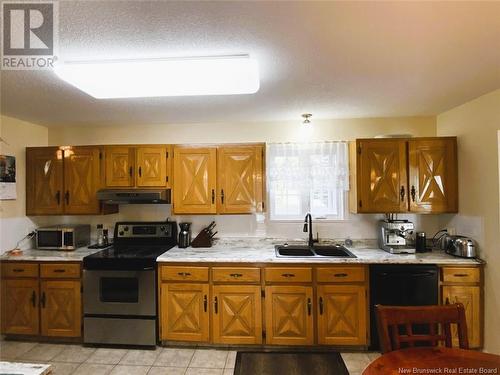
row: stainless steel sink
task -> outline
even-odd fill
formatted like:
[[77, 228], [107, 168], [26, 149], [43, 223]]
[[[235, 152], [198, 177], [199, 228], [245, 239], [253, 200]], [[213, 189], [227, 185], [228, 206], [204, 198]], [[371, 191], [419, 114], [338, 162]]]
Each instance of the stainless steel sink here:
[[315, 245], [311, 248], [305, 245], [289, 245], [286, 244], [282, 245], [275, 245], [275, 252], [277, 257], [305, 257], [309, 258], [312, 257], [323, 258], [327, 257], [332, 258], [355, 258], [357, 257], [353, 254], [342, 245]]

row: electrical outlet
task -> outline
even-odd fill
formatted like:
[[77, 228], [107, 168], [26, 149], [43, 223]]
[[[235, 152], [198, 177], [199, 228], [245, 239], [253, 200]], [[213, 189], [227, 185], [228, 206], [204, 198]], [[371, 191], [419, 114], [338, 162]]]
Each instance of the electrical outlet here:
[[448, 235], [456, 235], [456, 229], [453, 227], [448, 227], [447, 229], [446, 227]]

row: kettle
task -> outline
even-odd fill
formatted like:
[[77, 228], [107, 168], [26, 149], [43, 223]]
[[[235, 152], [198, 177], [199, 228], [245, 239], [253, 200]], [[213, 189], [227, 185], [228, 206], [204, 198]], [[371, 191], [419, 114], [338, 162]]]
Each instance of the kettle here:
[[190, 246], [191, 242], [191, 231], [190, 226], [191, 228], [191, 223], [187, 222], [182, 222], [184, 223], [179, 223], [180, 230], [179, 234], [178, 245], [179, 248], [186, 248]]
[[452, 236], [447, 236], [446, 241], [445, 239], [446, 245], [446, 252], [449, 254], [460, 257], [469, 258], [474, 258], [477, 256], [475, 243], [474, 240], [465, 236], [456, 235]]

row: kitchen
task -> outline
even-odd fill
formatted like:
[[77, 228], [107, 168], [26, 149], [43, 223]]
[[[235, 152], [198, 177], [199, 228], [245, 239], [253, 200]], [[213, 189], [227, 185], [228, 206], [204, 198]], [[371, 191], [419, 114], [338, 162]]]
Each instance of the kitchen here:
[[[469, 348], [500, 355], [496, 314], [498, 307], [498, 188], [498, 52], [485, 46], [498, 31], [494, 9], [499, 5], [431, 5], [448, 22], [432, 23], [426, 4], [371, 4], [181, 3], [153, 2], [138, 11], [133, 2], [121, 4], [79, 2], [59, 5], [59, 53], [67, 60], [144, 57], [166, 48], [175, 51], [158, 56], [195, 56], [248, 54], [259, 63], [260, 87], [254, 94], [110, 99], [97, 99], [48, 71], [2, 71], [2, 155], [16, 156], [16, 199], [2, 200], [2, 286], [15, 282], [32, 283], [35, 294], [30, 328], [20, 337], [3, 322], [2, 360], [55, 363], [55, 372], [117, 373], [134, 363], [140, 373], [168, 370], [190, 373], [232, 373], [237, 353], [271, 347], [292, 351], [295, 346], [314, 353], [327, 349], [339, 353], [349, 373], [360, 373], [378, 354], [369, 345], [376, 332], [370, 307], [375, 297], [373, 266], [386, 262], [435, 266], [435, 304], [445, 304], [447, 293], [467, 306]], [[85, 330], [104, 313], [87, 311], [85, 276], [90, 271], [84, 257], [101, 251], [82, 249], [67, 251], [36, 250], [35, 240], [21, 241], [22, 255], [7, 255], [23, 237], [40, 227], [83, 225], [91, 226], [90, 243], [97, 243], [97, 225], [102, 224], [117, 249], [135, 246], [170, 249], [144, 266], [158, 268], [148, 290], [154, 294], [159, 308], [145, 315], [155, 321], [153, 332], [156, 350], [140, 350], [147, 361], [126, 362], [135, 355], [133, 349], [85, 343]], [[479, 260], [451, 256], [439, 250], [418, 254], [391, 254], [380, 249], [380, 221], [386, 219], [408, 220], [413, 226], [402, 238], [397, 232], [393, 240], [405, 239], [414, 250], [417, 232], [425, 232], [430, 248], [433, 236], [441, 230], [473, 238]], [[63, 287], [72, 294], [73, 323], [65, 329], [49, 325], [41, 303], [43, 292]], [[287, 291], [302, 296], [303, 332], [282, 336], [273, 329], [273, 309], [280, 313], [278, 301], [293, 302]], [[356, 328], [337, 323], [344, 335], [327, 331], [321, 313], [327, 299], [340, 309], [343, 292], [356, 299], [359, 308], [347, 318]], [[245, 322], [235, 319], [238, 335], [224, 335], [223, 327], [234, 308], [236, 290], [250, 298], [251, 334], [244, 334]], [[191, 241], [214, 221], [215, 240], [204, 239], [204, 247], [176, 248], [181, 228], [173, 223], [191, 222]], [[414, 157], [435, 157], [429, 196], [425, 197], [417, 179], [427, 177]], [[312, 236], [313, 256], [281, 257], [275, 245], [305, 245]], [[406, 36], [438, 61], [418, 68], [412, 61], [415, 50], [401, 44]], [[356, 257], [329, 258], [317, 255], [313, 247], [340, 244]], [[134, 192], [157, 193], [160, 203], [116, 204], [116, 199], [133, 199]], [[142, 12], [134, 26], [144, 34], [122, 35], [117, 25], [136, 12]], [[385, 22], [393, 11], [402, 19], [393, 28], [414, 24], [416, 35], [396, 34]], [[418, 74], [423, 83], [440, 82], [440, 88], [430, 93], [401, 77]], [[133, 300], [134, 280], [110, 285], [124, 298]], [[372, 33], [360, 8], [372, 11], [379, 33]], [[185, 24], [194, 9], [204, 16], [188, 33]], [[439, 63], [454, 60], [456, 72], [438, 70]], [[398, 162], [374, 162], [390, 149]], [[61, 361], [67, 349], [82, 354], [81, 359]], [[179, 328], [171, 325], [174, 314], [199, 319], [181, 321]], [[434, 27], [437, 38], [418, 26], [424, 19]], [[196, 301], [197, 311], [176, 311], [192, 300]], [[322, 61], [332, 53], [335, 76]], [[99, 47], [90, 57], [85, 55], [90, 39]], [[464, 56], [460, 43], [483, 58]], [[115, 332], [125, 332], [134, 325], [121, 321]], [[92, 331], [94, 335], [113, 325], [107, 320]], [[382, 39], [399, 45], [390, 52], [383, 48]], [[7, 268], [18, 269], [18, 265], [29, 265], [24, 272], [9, 274]], [[339, 284], [329, 278], [336, 274], [347, 274]], [[284, 331], [293, 332], [293, 322], [288, 321]], [[449, 43], [451, 50], [439, 50], [441, 43]], [[372, 197], [379, 191], [383, 207]], [[367, 47], [373, 43], [382, 47], [377, 52]], [[356, 26], [360, 36], [345, 32]], [[389, 81], [375, 83], [378, 73]], [[464, 26], [458, 31], [453, 25], [458, 19]], [[401, 63], [400, 71], [394, 72], [394, 61]], [[474, 72], [482, 75], [468, 85]], [[445, 198], [436, 195], [445, 186]], [[124, 309], [109, 315], [122, 317]], [[293, 29], [291, 20], [304, 26]], [[337, 20], [333, 27], [325, 15]], [[312, 223], [303, 219], [311, 211]], [[363, 53], [352, 46], [365, 45]], [[387, 92], [383, 99], [373, 91]], [[461, 81], [463, 91], [453, 89]], [[330, 35], [321, 31], [332, 26]], [[100, 30], [88, 35], [83, 30]], [[131, 333], [125, 339], [140, 337]]]

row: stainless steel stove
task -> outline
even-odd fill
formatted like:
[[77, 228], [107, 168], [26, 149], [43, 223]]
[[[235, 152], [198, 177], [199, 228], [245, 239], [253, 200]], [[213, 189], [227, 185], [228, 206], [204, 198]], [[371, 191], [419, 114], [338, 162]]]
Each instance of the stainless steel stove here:
[[156, 258], [176, 245], [177, 233], [177, 222], [118, 222], [114, 228], [114, 246], [83, 258], [84, 344], [114, 344], [154, 346], [157, 342], [157, 311]]

